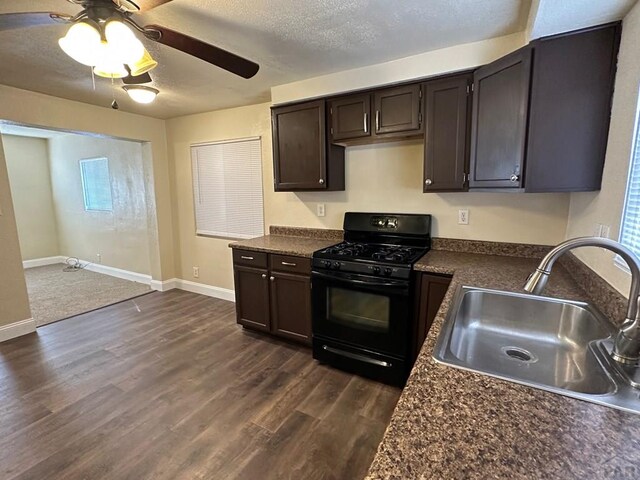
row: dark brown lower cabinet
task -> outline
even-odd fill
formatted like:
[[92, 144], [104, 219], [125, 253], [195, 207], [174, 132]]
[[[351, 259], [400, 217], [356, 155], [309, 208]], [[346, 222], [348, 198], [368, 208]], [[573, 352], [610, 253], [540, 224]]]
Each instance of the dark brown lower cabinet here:
[[429, 331], [449, 287], [451, 281], [451, 277], [442, 275], [428, 274], [418, 274], [416, 279], [417, 299], [415, 307], [415, 319], [414, 340], [412, 346], [412, 356], [414, 362], [417, 357]]
[[[311, 344], [311, 306], [310, 259], [292, 256], [274, 255], [234, 249], [234, 275], [236, 302], [237, 323], [247, 328], [265, 332], [309, 345]], [[256, 268], [256, 265], [263, 266], [269, 268]]]
[[295, 340], [311, 344], [311, 307], [310, 280], [309, 276], [286, 273], [272, 272], [270, 279], [271, 311], [271, 321], [273, 333]]
[[265, 269], [260, 269], [238, 265], [234, 265], [234, 275], [236, 298], [236, 302], [237, 322], [242, 325], [251, 328], [263, 331], [270, 331], [269, 301], [269, 290], [268, 271]]

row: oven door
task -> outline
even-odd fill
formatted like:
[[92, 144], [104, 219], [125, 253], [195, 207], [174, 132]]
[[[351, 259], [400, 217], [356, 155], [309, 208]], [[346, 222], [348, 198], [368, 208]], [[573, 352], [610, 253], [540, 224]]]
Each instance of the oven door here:
[[313, 332], [314, 336], [337, 341], [369, 350], [405, 358], [408, 350], [408, 332], [410, 320], [410, 311], [409, 298], [410, 286], [408, 281], [390, 279], [337, 272], [326, 272], [312, 271], [312, 280]]

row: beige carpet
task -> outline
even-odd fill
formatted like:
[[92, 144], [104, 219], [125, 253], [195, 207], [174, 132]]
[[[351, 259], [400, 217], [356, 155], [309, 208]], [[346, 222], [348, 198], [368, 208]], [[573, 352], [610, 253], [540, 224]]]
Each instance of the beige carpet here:
[[72, 272], [62, 272], [65, 265], [57, 264], [48, 266], [25, 269], [25, 275], [29, 294], [32, 316], [36, 322], [37, 326], [40, 326], [139, 296], [151, 292], [148, 285], [121, 279], [85, 270], [80, 270]]

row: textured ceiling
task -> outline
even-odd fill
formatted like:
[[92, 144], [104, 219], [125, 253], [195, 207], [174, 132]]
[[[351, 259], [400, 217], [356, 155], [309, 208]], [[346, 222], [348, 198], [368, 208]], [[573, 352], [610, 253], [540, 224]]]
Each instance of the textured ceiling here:
[[[525, 30], [529, 12], [530, 0], [322, 0], [270, 0], [258, 2], [249, 0], [175, 0], [135, 19], [142, 24], [157, 23], [196, 37], [258, 62], [262, 66], [255, 78], [245, 80], [170, 48], [145, 40], [145, 45], [161, 65], [151, 72], [160, 94], [154, 104], [142, 106], [132, 102], [120, 88], [121, 83], [99, 78], [93, 92], [90, 70], [67, 57], [58, 47], [57, 39], [65, 33], [66, 26], [50, 26], [0, 32], [0, 83], [57, 96], [108, 107], [114, 94], [122, 110], [163, 118], [267, 101], [272, 86], [334, 72], [383, 62], [453, 45], [481, 40]], [[0, 1], [0, 13], [23, 11], [54, 11], [75, 14], [80, 8], [62, 0]]]
[[624, 17], [637, 0], [534, 0], [528, 26], [528, 37], [532, 39], [618, 20]]

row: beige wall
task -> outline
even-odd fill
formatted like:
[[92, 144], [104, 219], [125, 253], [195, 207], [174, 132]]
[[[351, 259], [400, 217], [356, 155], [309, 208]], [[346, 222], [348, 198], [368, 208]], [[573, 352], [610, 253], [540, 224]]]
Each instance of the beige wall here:
[[[60, 249], [62, 256], [74, 256], [92, 262], [144, 274], [150, 274], [149, 246], [144, 173], [141, 144], [136, 142], [97, 138], [79, 135], [68, 135], [49, 139], [49, 153], [54, 202], [58, 226]], [[85, 211], [79, 160], [105, 156], [108, 160], [113, 204], [113, 212]]]
[[[423, 148], [421, 142], [411, 141], [348, 148], [346, 156], [346, 192], [296, 193], [274, 192], [269, 103], [177, 118], [167, 121], [167, 130], [176, 196], [174, 214], [178, 246], [178, 276], [192, 281], [192, 266], [200, 266], [200, 282], [224, 288], [233, 288], [231, 256], [227, 240], [195, 237], [189, 145], [193, 143], [261, 135], [263, 152], [263, 185], [265, 196], [265, 224], [341, 228], [345, 210], [430, 213], [435, 217], [433, 232], [434, 236], [517, 242], [556, 244], [564, 238], [569, 204], [569, 194], [520, 194], [498, 193], [423, 194], [421, 185]], [[458, 208], [469, 208], [470, 224], [464, 227], [457, 224]], [[317, 203], [326, 204], [326, 217], [316, 217]]]
[[147, 181], [147, 209], [149, 213], [150, 237], [149, 248], [151, 273], [154, 279], [169, 279], [175, 276], [173, 231], [171, 212], [172, 207], [165, 127], [165, 121], [147, 117], [81, 103], [0, 85], [0, 119], [22, 124], [57, 129], [81, 132], [87, 132], [119, 138], [148, 142], [142, 147], [145, 177]]
[[[195, 236], [195, 229], [190, 150], [190, 144], [218, 140], [262, 136], [263, 180], [265, 192], [273, 191], [271, 158], [270, 105], [266, 103], [256, 105], [171, 119], [167, 121], [167, 138], [175, 198], [173, 211], [177, 242], [177, 276], [182, 279], [195, 281], [223, 288], [233, 289], [233, 282], [231, 252], [228, 246], [230, 240]], [[200, 266], [199, 279], [195, 280], [192, 275], [192, 266]]]
[[60, 254], [55, 213], [54, 209], [48, 155], [48, 144], [46, 139], [4, 135], [3, 140], [4, 150], [9, 176], [22, 256], [22, 260], [28, 260], [56, 256]]
[[[623, 33], [619, 57], [607, 151], [601, 192], [591, 193], [571, 193], [570, 208], [566, 238], [589, 235], [593, 235], [595, 225], [599, 223], [611, 226], [610, 237], [617, 240], [620, 232], [620, 223], [623, 207], [630, 160], [632, 152], [633, 134], [638, 102], [638, 95], [640, 84], [640, 57], [638, 49], [640, 42], [640, 3], [636, 5], [623, 21]], [[630, 276], [614, 265], [612, 253], [601, 249], [593, 248], [577, 250], [576, 254], [627, 297], [629, 290]]]
[[15, 217], [12, 201], [7, 169], [0, 135], [0, 266], [0, 326], [28, 319], [31, 315], [23, 269]]
[[514, 34], [466, 44], [440, 49], [387, 62], [330, 74], [272, 87], [271, 92], [272, 104], [278, 104], [291, 102], [306, 98], [312, 98], [405, 81], [473, 68], [493, 61], [525, 45], [525, 31]]

